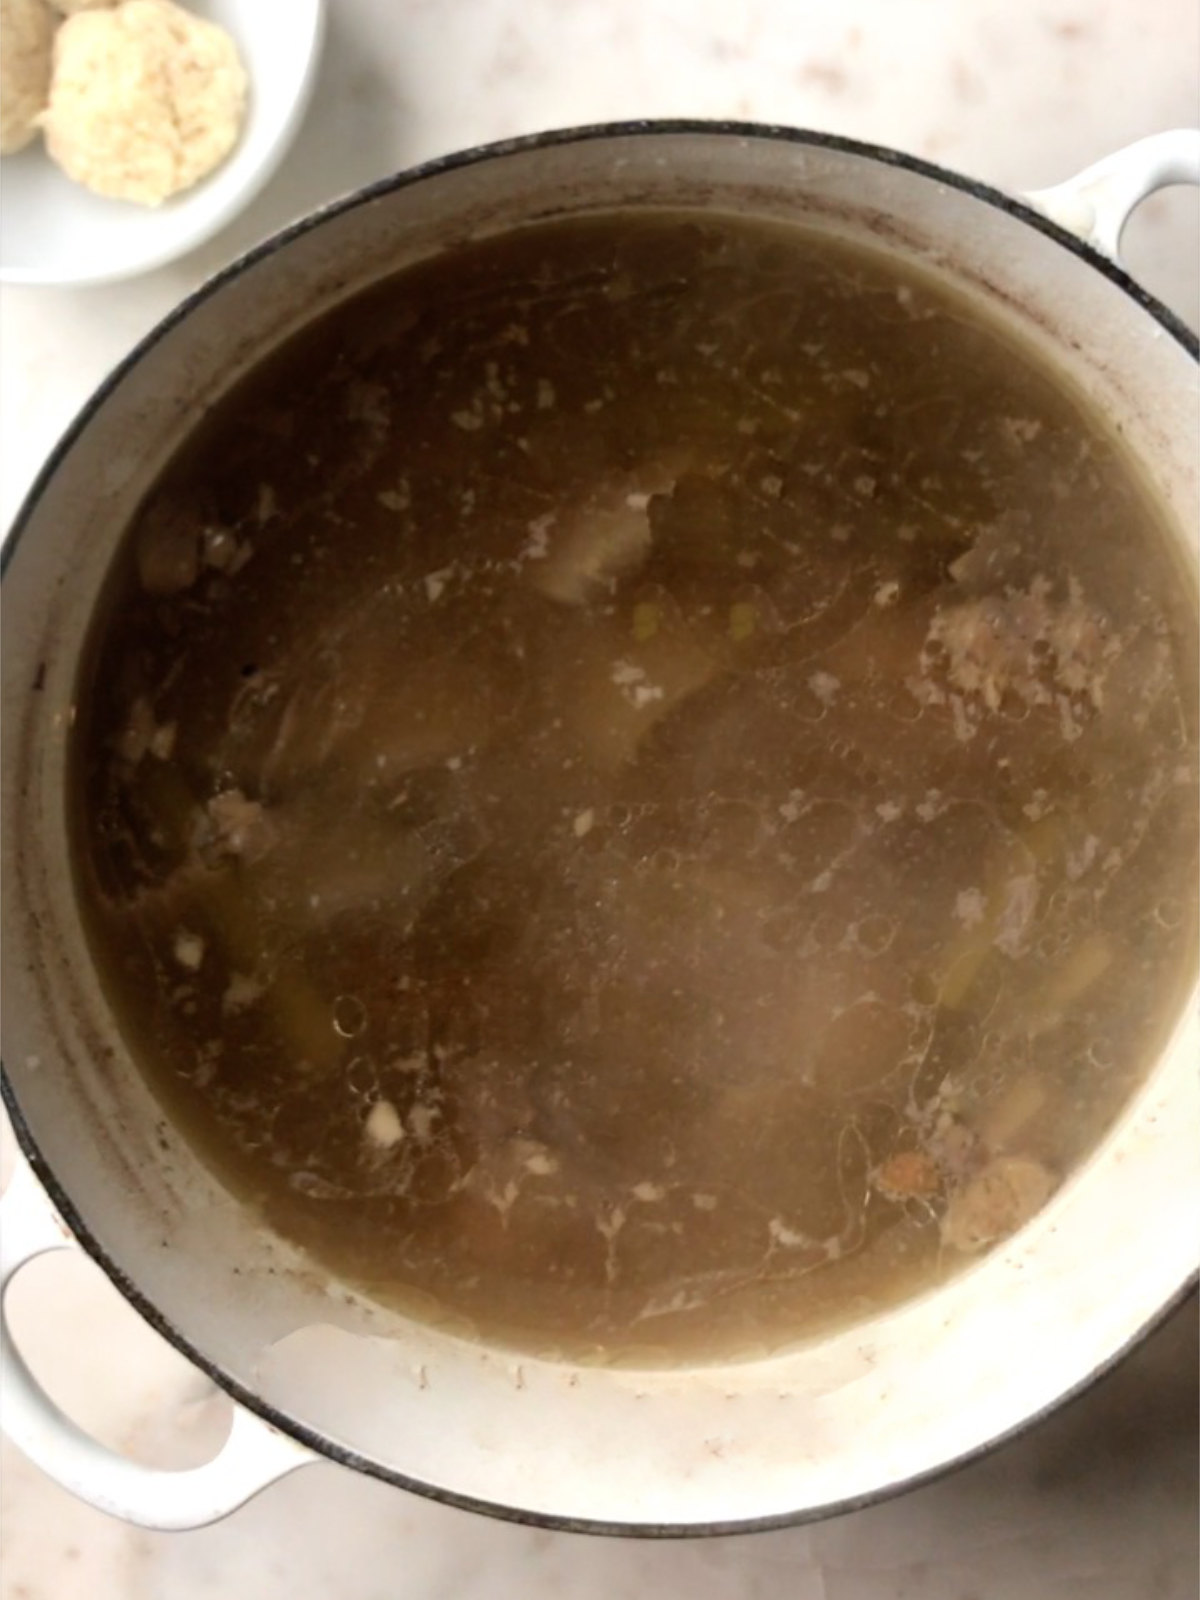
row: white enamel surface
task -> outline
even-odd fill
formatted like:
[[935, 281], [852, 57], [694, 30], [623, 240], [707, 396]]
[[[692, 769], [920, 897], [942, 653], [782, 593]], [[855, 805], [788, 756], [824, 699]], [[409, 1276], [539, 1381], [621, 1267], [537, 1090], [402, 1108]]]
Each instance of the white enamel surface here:
[[[4, 1383], [3, 1420], [5, 1434], [29, 1460], [44, 1468], [65, 1489], [98, 1510], [147, 1528], [170, 1530], [197, 1528], [219, 1520], [286, 1475], [315, 1461], [312, 1453], [242, 1408], [234, 1409], [231, 1429], [221, 1449], [210, 1461], [190, 1469], [162, 1470], [132, 1461], [93, 1438], [57, 1407], [27, 1367], [4, 1310], [0, 1312]], [[22, 1162], [8, 1185], [0, 1211], [0, 1295], [26, 1264], [50, 1252], [74, 1248], [72, 1237], [55, 1213], [29, 1169]]]
[[[445, 5], [337, 0], [318, 96], [296, 149], [256, 206], [200, 254], [128, 287], [86, 291], [0, 290], [5, 339], [0, 347], [0, 505], [5, 522], [53, 438], [111, 363], [200, 276], [292, 214], [371, 176], [456, 146], [549, 124], [645, 114], [748, 116], [822, 126], [914, 150], [1009, 187], [1051, 183], [1126, 140], [1194, 114], [1194, 9], [1168, 0], [1151, 30], [1130, 0], [1083, 9], [927, 4], [919, 26], [889, 0], [857, 0], [797, 24], [796, 8], [776, 3], [681, 8], [656, 0], [636, 7], [586, 0], [569, 8], [495, 0], [448, 0]], [[1139, 1600], [1150, 1591], [1178, 1600], [1194, 1592], [1194, 1451], [1179, 1419], [1193, 1416], [1194, 1333], [1187, 1315], [1105, 1386], [1023, 1441], [908, 1498], [821, 1526], [759, 1537], [658, 1547], [603, 1544], [490, 1524], [327, 1467], [297, 1475], [221, 1526], [183, 1539], [136, 1535], [68, 1499], [7, 1449], [0, 1501], [6, 1519], [5, 1600], [27, 1588], [65, 1600], [101, 1592], [118, 1600], [192, 1600], [216, 1592], [373, 1600], [381, 1594], [470, 1597], [507, 1592], [546, 1596], [795, 1594], [799, 1600], [955, 1600], [972, 1591], [1018, 1600]], [[170, 1456], [208, 1393], [91, 1271], [79, 1279], [31, 1281], [18, 1309], [40, 1365], [110, 1442]], [[1135, 265], [1189, 317], [1196, 303], [1195, 206], [1179, 190], [1148, 202], [1125, 241]]]
[[279, 165], [307, 108], [317, 70], [324, 24], [324, 0], [289, 0], [285, 7], [256, 0], [203, 0], [187, 8], [227, 29], [238, 45], [250, 83], [246, 120], [237, 145], [226, 161], [199, 185], [154, 209], [101, 197], [72, 182], [49, 158], [39, 138], [17, 155], [4, 158], [0, 198], [0, 282], [65, 285], [97, 284], [143, 274], [198, 247], [248, 205]]
[[1147, 137], [1095, 163], [1063, 183], [1030, 194], [1025, 198], [1038, 210], [1112, 258], [1118, 258], [1122, 234], [1134, 209], [1154, 192], [1173, 185], [1200, 185], [1200, 129], [1178, 129]]

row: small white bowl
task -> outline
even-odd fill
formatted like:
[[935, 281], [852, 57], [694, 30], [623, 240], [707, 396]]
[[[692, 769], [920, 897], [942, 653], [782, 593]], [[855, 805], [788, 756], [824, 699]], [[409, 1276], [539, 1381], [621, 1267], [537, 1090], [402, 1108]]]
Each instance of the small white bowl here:
[[195, 248], [232, 219], [263, 186], [280, 162], [299, 125], [312, 92], [324, 29], [325, 0], [289, 0], [284, 6], [249, 0], [183, 0], [188, 9], [223, 26], [236, 40], [249, 80], [247, 112], [239, 142], [229, 157], [207, 179], [155, 209], [97, 196], [69, 179], [48, 157], [40, 139], [18, 154], [5, 157], [0, 170], [0, 281], [27, 284], [83, 285], [112, 281], [149, 271]]

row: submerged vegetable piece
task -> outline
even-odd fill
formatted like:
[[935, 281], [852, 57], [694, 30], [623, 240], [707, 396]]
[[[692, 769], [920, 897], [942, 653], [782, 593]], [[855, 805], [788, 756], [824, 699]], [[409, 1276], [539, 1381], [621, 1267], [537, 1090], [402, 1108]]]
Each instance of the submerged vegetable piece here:
[[1002, 1156], [992, 1161], [951, 1198], [941, 1222], [941, 1235], [946, 1244], [962, 1252], [973, 1252], [1008, 1236], [1040, 1210], [1054, 1188], [1053, 1176], [1039, 1162], [1015, 1156]]
[[772, 1347], [883, 1309], [938, 1282], [1023, 1225], [1103, 1135], [1155, 1055], [1194, 951], [1196, 685], [1190, 614], [1154, 507], [1100, 420], [972, 309], [930, 281], [812, 234], [721, 219], [642, 214], [577, 220], [480, 241], [407, 272], [323, 317], [218, 403], [148, 496], [114, 572], [74, 733], [76, 872], [97, 962], [149, 1082], [214, 1167], [276, 1227], [381, 1300], [528, 1349], [698, 1360]]

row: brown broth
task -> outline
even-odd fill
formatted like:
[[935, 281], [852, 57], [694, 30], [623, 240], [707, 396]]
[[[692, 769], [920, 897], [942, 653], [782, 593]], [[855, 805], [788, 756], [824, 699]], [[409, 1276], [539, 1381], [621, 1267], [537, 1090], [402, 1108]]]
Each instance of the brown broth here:
[[225, 1181], [328, 1268], [382, 1300], [526, 1349], [674, 1360], [774, 1347], [893, 1304], [939, 1281], [1026, 1220], [1097, 1142], [1146, 1073], [1195, 956], [1196, 694], [1190, 608], [1157, 509], [1098, 416], [960, 297], [887, 259], [797, 229], [645, 213], [532, 227], [412, 268], [323, 317], [220, 401], [166, 470], [129, 530], [97, 629], [76, 734], [76, 870], [95, 955], [135, 1056], [166, 1107]]

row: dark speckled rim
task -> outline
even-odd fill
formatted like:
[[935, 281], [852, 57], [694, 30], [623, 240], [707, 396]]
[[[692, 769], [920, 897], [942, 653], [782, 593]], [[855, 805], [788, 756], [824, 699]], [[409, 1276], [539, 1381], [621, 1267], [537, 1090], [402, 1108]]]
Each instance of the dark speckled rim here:
[[[1041, 233], [1120, 289], [1195, 360], [1200, 360], [1200, 338], [1115, 263], [1024, 203], [983, 183], [905, 153], [839, 136], [764, 124], [683, 119], [600, 124], [547, 132], [493, 143], [432, 160], [372, 184], [326, 206], [267, 239], [202, 284], [144, 336], [94, 391], [49, 455], [19, 509], [0, 556], [0, 572], [7, 571], [41, 497], [80, 434], [133, 367], [178, 324], [240, 274], [331, 219], [397, 191], [471, 165], [543, 148], [604, 139], [690, 134], [775, 142], [845, 153], [925, 177], [1004, 212]], [[457, 1508], [556, 1531], [648, 1538], [694, 1537], [776, 1530], [845, 1514], [937, 1480], [1020, 1435], [1100, 1379], [1181, 1303], [1192, 1287], [1188, 1283], [1109, 1361], [1091, 1371], [1057, 1400], [1000, 1435], [938, 1467], [874, 1492], [791, 1513], [741, 1521], [670, 1524], [597, 1520], [537, 1513], [460, 1494], [384, 1467], [332, 1441], [262, 1399], [198, 1350], [105, 1253], [44, 1159], [23, 1116], [7, 1075], [1, 1076], [0, 1092], [24, 1156], [78, 1243], [146, 1322], [241, 1406], [326, 1459], [392, 1485]]]

